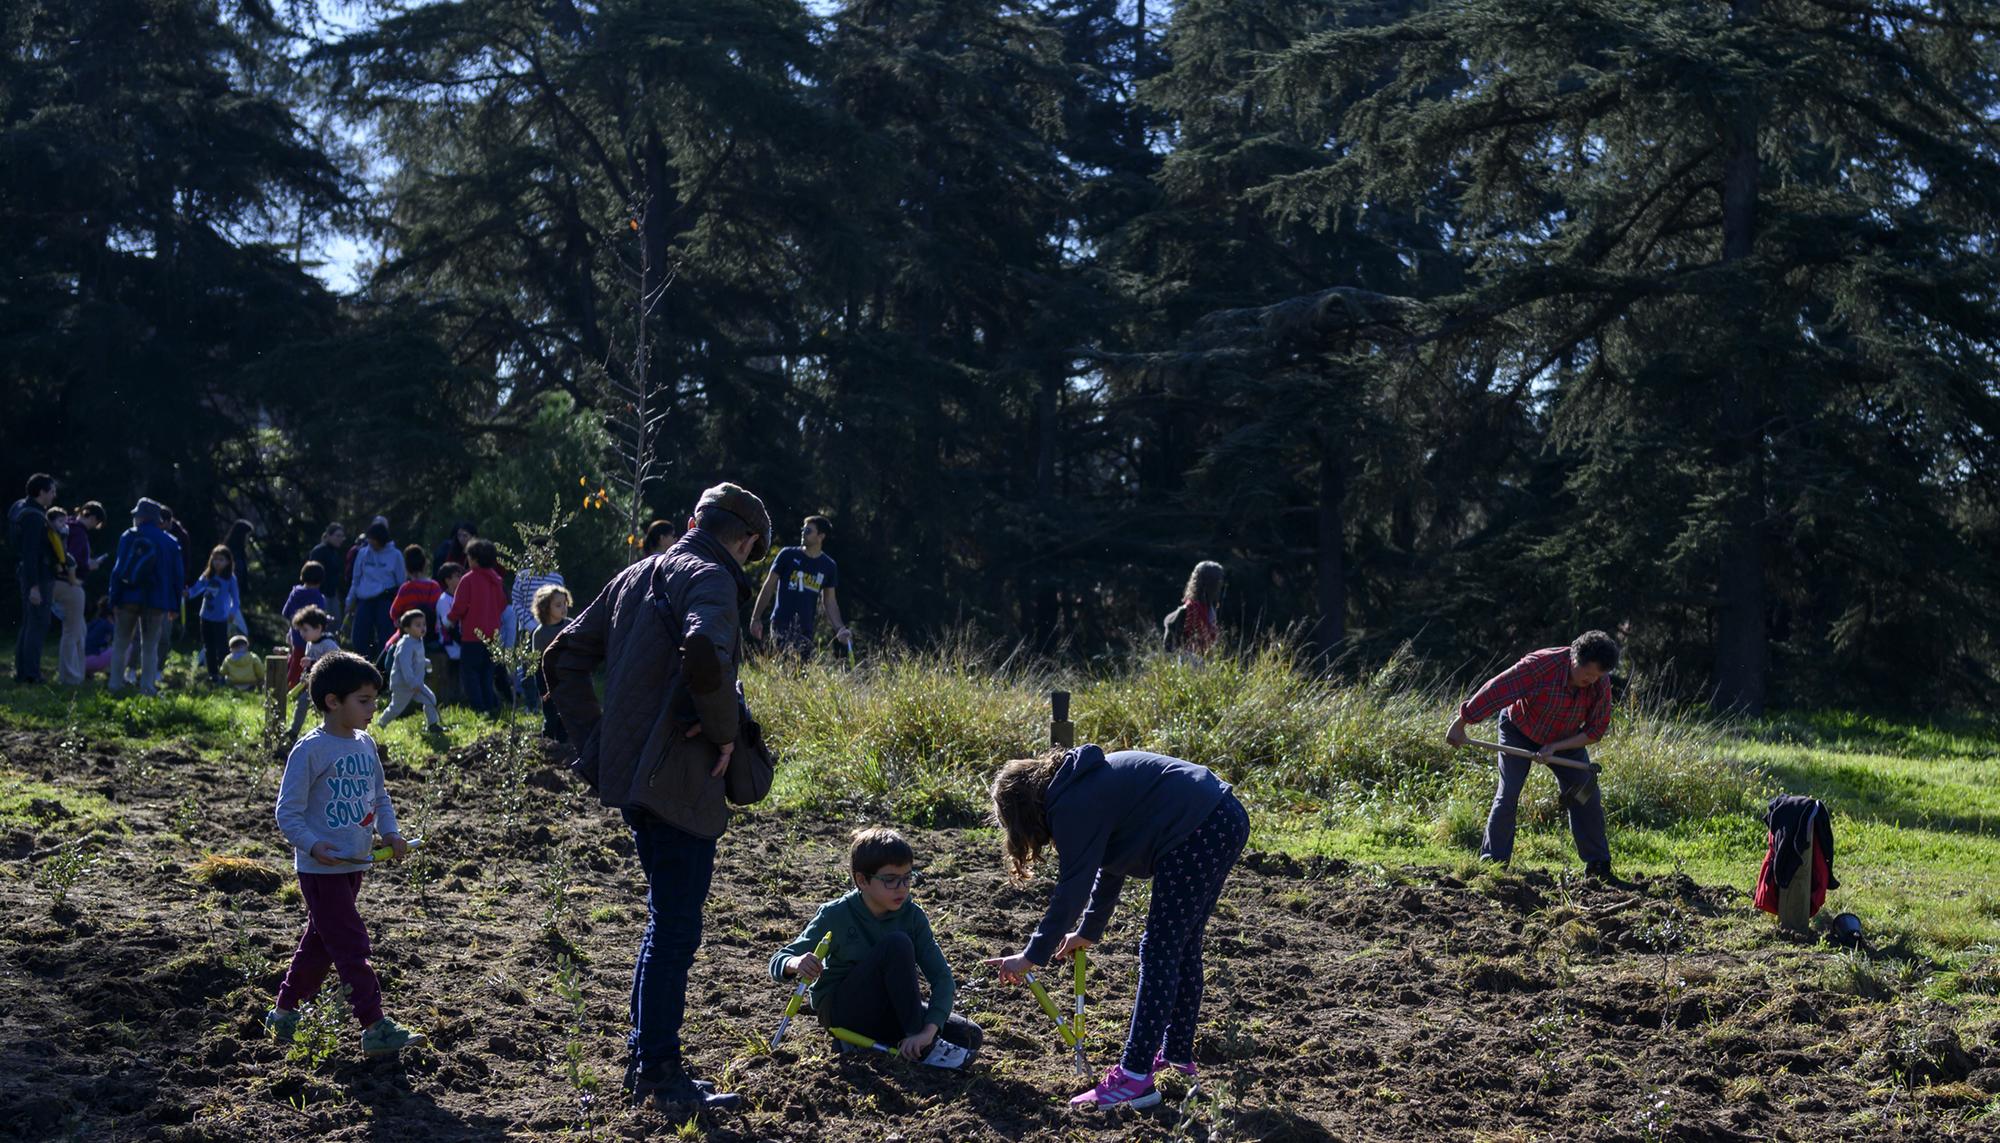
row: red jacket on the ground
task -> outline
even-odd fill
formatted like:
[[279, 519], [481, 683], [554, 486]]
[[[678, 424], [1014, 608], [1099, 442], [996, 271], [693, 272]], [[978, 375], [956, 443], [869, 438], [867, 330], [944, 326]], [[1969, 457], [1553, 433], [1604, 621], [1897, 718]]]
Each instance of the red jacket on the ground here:
[[494, 637], [500, 631], [501, 613], [507, 603], [506, 593], [499, 573], [495, 569], [474, 567], [460, 579], [448, 620], [457, 624], [461, 640], [484, 642]]

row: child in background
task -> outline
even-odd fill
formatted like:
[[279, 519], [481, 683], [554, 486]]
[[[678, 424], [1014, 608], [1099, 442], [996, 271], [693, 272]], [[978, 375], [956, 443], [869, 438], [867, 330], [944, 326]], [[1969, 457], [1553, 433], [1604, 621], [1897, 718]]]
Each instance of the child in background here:
[[391, 647], [390, 699], [379, 723], [386, 725], [404, 713], [412, 702], [420, 703], [426, 715], [427, 730], [441, 733], [444, 729], [439, 717], [436, 696], [426, 684], [429, 663], [425, 650], [428, 621], [422, 609], [412, 608], [402, 613], [398, 621], [399, 629]]
[[446, 618], [452, 610], [456, 591], [465, 571], [464, 567], [456, 563], [448, 562], [439, 566], [438, 579], [441, 591], [436, 607], [439, 623], [438, 635], [448, 659], [455, 663], [461, 658], [461, 649], [455, 625], [448, 622]]
[[[851, 837], [849, 860], [853, 890], [821, 907], [800, 936], [773, 955], [768, 968], [775, 981], [796, 977], [811, 981], [813, 1008], [822, 1026], [844, 1028], [893, 1045], [904, 1058], [941, 1068], [961, 1068], [971, 1059], [984, 1037], [979, 1026], [951, 1012], [956, 987], [923, 909], [908, 898], [914, 851], [896, 831], [879, 827], [857, 830]], [[823, 964], [812, 952], [823, 934], [832, 933], [828, 958]], [[920, 968], [931, 994], [927, 1006], [916, 984]]]
[[[508, 647], [524, 640], [538, 656], [541, 646], [534, 641], [540, 621], [534, 602], [545, 587], [566, 585], [563, 576], [554, 570], [543, 572], [531, 566], [524, 566], [515, 572], [510, 591], [514, 636], [504, 642]], [[515, 681], [520, 683], [520, 701], [528, 710], [539, 710], [543, 692], [536, 675], [538, 659], [531, 658]]]
[[[288, 617], [296, 616], [305, 607], [328, 608], [328, 600], [323, 591], [327, 571], [323, 564], [315, 560], [309, 560], [301, 567], [298, 584], [290, 590], [281, 609], [281, 615]], [[287, 665], [286, 688], [295, 687], [303, 676], [305, 642], [295, 626], [288, 631], [288, 641], [291, 648]]]
[[448, 621], [456, 626], [461, 646], [461, 687], [468, 707], [483, 713], [496, 712], [499, 706], [495, 676], [496, 666], [489, 648], [499, 634], [507, 597], [498, 570], [498, 549], [490, 540], [476, 539], [468, 546], [474, 567], [459, 580]]
[[533, 653], [529, 668], [544, 720], [543, 736], [551, 741], [567, 742], [566, 732], [551, 703], [547, 701], [547, 682], [541, 670], [541, 660], [548, 647], [567, 624], [572, 600], [566, 588], [558, 584], [547, 584], [538, 589], [532, 601], [532, 610], [537, 622], [530, 641]]
[[312, 606], [303, 609], [292, 617], [292, 626], [305, 643], [303, 658], [305, 665], [305, 675], [287, 696], [297, 698], [297, 705], [291, 729], [292, 736], [296, 738], [303, 728], [306, 715], [311, 703], [309, 686], [307, 680], [314, 664], [320, 659], [338, 651], [340, 646], [330, 630], [332, 622], [330, 615], [321, 607]]
[[1026, 972], [1096, 943], [1101, 937], [1127, 876], [1153, 878], [1146, 928], [1139, 949], [1139, 983], [1123, 1055], [1099, 1085], [1071, 1099], [1074, 1108], [1153, 1107], [1161, 1098], [1151, 1077], [1163, 1066], [1194, 1076], [1194, 1039], [1203, 987], [1201, 937], [1227, 875], [1250, 835], [1247, 814], [1229, 787], [1205, 767], [1141, 750], [1107, 754], [1093, 744], [1004, 764], [992, 787], [994, 811], [1016, 882], [1025, 882], [1046, 848], [1055, 847], [1061, 865], [1045, 916], [1021, 954], [985, 960], [1006, 982], [1018, 982]]
[[94, 616], [91, 620], [85, 634], [84, 650], [85, 654], [84, 666], [86, 678], [92, 673], [106, 672], [110, 669], [112, 644], [115, 636], [115, 626], [110, 598], [106, 596], [100, 599]]
[[[420, 545], [410, 544], [404, 550], [404, 560], [410, 577], [397, 591], [391, 606], [391, 614], [398, 617], [398, 632], [404, 631], [401, 620], [412, 608], [421, 611], [426, 620], [426, 633], [424, 639], [427, 651], [438, 649], [438, 640], [435, 634], [439, 626], [439, 605], [443, 590], [439, 582], [425, 575], [428, 563], [426, 552]], [[393, 678], [391, 683], [392, 693], [395, 689]]]
[[264, 671], [262, 659], [251, 654], [247, 636], [235, 635], [229, 641], [230, 652], [223, 664], [222, 675], [225, 682], [232, 688], [243, 690], [255, 690], [262, 684]]
[[210, 683], [222, 683], [221, 669], [229, 641], [229, 624], [241, 612], [240, 597], [234, 571], [234, 557], [227, 545], [217, 545], [212, 549], [206, 569], [186, 590], [187, 598], [201, 598], [200, 619], [204, 650], [204, 663]]
[[277, 826], [292, 845], [308, 920], [265, 1025], [277, 1041], [291, 1043], [298, 1029], [300, 1004], [317, 996], [330, 968], [348, 989], [348, 1001], [362, 1026], [361, 1048], [368, 1056], [384, 1056], [428, 1042], [424, 1034], [401, 1026], [383, 1014], [380, 983], [368, 959], [373, 949], [355, 904], [378, 832], [398, 861], [408, 853], [408, 844], [400, 834], [375, 745], [365, 729], [372, 719], [381, 683], [379, 673], [360, 656], [338, 652], [319, 657], [308, 675], [308, 691], [323, 724], [293, 746], [286, 763], [276, 807]]

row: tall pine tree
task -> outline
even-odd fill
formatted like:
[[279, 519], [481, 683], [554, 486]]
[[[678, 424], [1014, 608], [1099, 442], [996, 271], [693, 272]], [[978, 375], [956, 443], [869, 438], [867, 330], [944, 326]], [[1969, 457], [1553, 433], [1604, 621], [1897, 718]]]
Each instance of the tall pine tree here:
[[[1326, 126], [1351, 141], [1344, 161], [1278, 188], [1272, 201], [1298, 217], [1353, 199], [1422, 203], [1446, 195], [1466, 223], [1453, 240], [1477, 268], [1473, 286], [1444, 300], [1439, 346], [1503, 361], [1497, 382], [1538, 395], [1554, 417], [1555, 442], [1576, 452], [1577, 512], [1553, 526], [1539, 552], [1553, 564], [1602, 569], [1640, 609], [1628, 617], [1644, 647], [1712, 665], [1714, 701], [1727, 709], [1760, 710], [1768, 696], [1772, 640], [1803, 661], [1830, 655], [1860, 677], [1914, 696], [1936, 691], [1937, 666], [1964, 680], [1967, 618], [1989, 589], [1949, 571], [1976, 562], [1951, 510], [1974, 485], [1990, 489], [1999, 417], [1988, 350], [2000, 325], [1992, 294], [2000, 182], [1993, 142], [1996, 6], [1776, 0], [1664, 5], [1633, 0], [1469, 0], [1432, 6], [1385, 27], [1330, 30], [1286, 52], [1268, 76], [1269, 90], [1296, 95], [1393, 76]], [[1662, 569], [1698, 590], [1711, 631], [1688, 630], [1680, 599], [1645, 602]], [[1654, 530], [1645, 563], [1609, 570], [1598, 556], [1630, 535], [1635, 518]], [[1811, 568], [1793, 559], [1810, 537]]]

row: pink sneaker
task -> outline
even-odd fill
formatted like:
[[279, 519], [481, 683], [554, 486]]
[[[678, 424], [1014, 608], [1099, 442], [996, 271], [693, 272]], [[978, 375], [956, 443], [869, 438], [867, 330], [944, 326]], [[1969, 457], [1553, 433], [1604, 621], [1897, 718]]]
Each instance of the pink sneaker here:
[[1120, 1105], [1136, 1108], [1148, 1108], [1159, 1104], [1162, 1098], [1150, 1078], [1135, 1078], [1118, 1065], [1113, 1065], [1106, 1074], [1104, 1080], [1094, 1088], [1072, 1098], [1069, 1105], [1074, 1109], [1094, 1109]]
[[1158, 1075], [1164, 1068], [1170, 1068], [1191, 1079], [1196, 1076], [1196, 1065], [1192, 1062], [1184, 1064], [1168, 1061], [1162, 1052], [1156, 1052], [1152, 1062], [1152, 1075]]

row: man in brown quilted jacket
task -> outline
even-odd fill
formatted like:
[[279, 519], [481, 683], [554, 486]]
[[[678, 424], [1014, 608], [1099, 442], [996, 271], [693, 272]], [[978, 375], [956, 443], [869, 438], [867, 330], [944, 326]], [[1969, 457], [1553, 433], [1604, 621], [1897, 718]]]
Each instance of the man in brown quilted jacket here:
[[[701, 937], [702, 910], [709, 890], [718, 841], [729, 820], [724, 785], [739, 727], [737, 668], [741, 657], [740, 614], [753, 589], [742, 567], [768, 553], [772, 526], [762, 501], [738, 485], [723, 483], [704, 491], [682, 537], [668, 551], [640, 560], [613, 579], [548, 648], [542, 664], [550, 695], [579, 754], [572, 766], [630, 826], [649, 889], [649, 919], [637, 952], [632, 999], [628, 1084], [635, 1100], [706, 1109], [735, 1108], [740, 1098], [690, 1076], [682, 1060], [680, 1037], [688, 973]], [[592, 674], [601, 666], [605, 673], [602, 703], [593, 689]], [[713, 747], [699, 752], [674, 747], [704, 740]]]

